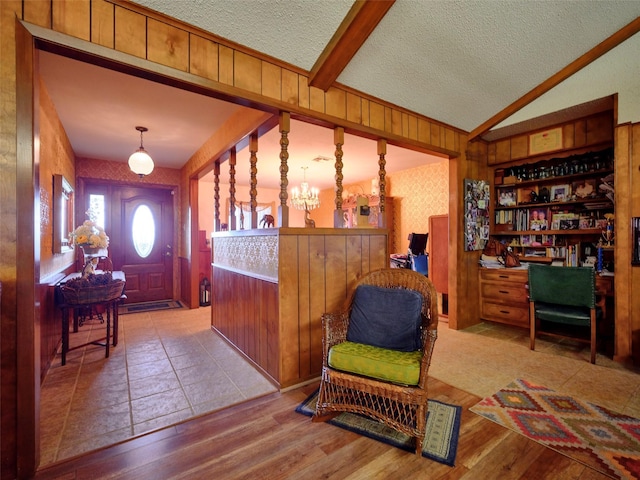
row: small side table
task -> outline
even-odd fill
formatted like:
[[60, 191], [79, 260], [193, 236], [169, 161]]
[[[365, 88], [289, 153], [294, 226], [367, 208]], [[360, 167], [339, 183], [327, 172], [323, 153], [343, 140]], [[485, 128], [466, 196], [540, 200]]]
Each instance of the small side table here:
[[[66, 355], [70, 351], [90, 345], [96, 345], [105, 346], [105, 358], [109, 358], [110, 348], [110, 343], [114, 348], [118, 342], [118, 306], [123, 300], [127, 298], [124, 292], [120, 297], [107, 301], [100, 301], [92, 303], [72, 304], [65, 302], [62, 293], [56, 296], [59, 299], [58, 306], [61, 310], [62, 324], [62, 340], [61, 365], [66, 365]], [[78, 332], [78, 321], [81, 311], [87, 309], [92, 309], [97, 306], [104, 306], [106, 317], [106, 337], [69, 348], [69, 312], [73, 311], [73, 333]], [[80, 273], [72, 273], [66, 277], [58, 284], [58, 289], [69, 280], [79, 277]], [[124, 272], [118, 271], [114, 271], [111, 276], [116, 280], [125, 280]], [[113, 317], [113, 326], [111, 321]]]
[[[111, 341], [114, 348], [118, 342], [118, 306], [126, 296], [122, 294], [122, 297], [106, 302], [98, 302], [87, 304], [71, 304], [63, 303], [58, 306], [62, 312], [62, 340], [61, 363], [64, 367], [66, 363], [66, 356], [68, 352], [89, 345], [96, 345], [105, 346], [105, 358], [109, 357]], [[73, 311], [74, 319], [74, 332], [77, 332], [77, 325], [78, 311], [83, 309], [92, 308], [98, 305], [104, 306], [106, 315], [106, 337], [69, 348], [69, 310]], [[111, 331], [111, 322], [113, 314], [113, 331]]]

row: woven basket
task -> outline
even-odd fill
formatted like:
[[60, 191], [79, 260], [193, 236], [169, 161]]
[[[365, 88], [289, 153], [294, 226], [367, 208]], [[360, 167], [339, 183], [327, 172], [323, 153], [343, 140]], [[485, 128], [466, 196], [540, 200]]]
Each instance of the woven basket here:
[[86, 287], [77, 289], [69, 286], [63, 285], [61, 289], [64, 299], [67, 304], [87, 304], [105, 302], [117, 299], [122, 295], [125, 284], [124, 280], [115, 280], [108, 284]]

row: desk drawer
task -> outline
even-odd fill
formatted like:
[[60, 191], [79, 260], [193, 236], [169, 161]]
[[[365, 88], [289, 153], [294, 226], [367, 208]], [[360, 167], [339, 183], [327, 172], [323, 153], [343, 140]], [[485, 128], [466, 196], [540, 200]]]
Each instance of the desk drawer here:
[[505, 305], [491, 302], [483, 299], [481, 302], [481, 316], [488, 320], [500, 322], [529, 328], [529, 311], [528, 307]]
[[481, 296], [488, 300], [494, 300], [499, 303], [514, 304], [518, 304], [524, 306], [528, 306], [528, 293], [526, 289], [522, 284], [510, 283], [506, 282], [502, 283], [497, 283], [481, 282]]
[[614, 284], [613, 277], [609, 276], [604, 276], [596, 275], [596, 290], [599, 294], [607, 296], [613, 296]]
[[528, 274], [527, 270], [518, 270], [508, 269], [480, 269], [480, 276], [481, 280], [497, 282], [509, 282], [518, 283], [522, 285], [526, 284], [528, 280]]

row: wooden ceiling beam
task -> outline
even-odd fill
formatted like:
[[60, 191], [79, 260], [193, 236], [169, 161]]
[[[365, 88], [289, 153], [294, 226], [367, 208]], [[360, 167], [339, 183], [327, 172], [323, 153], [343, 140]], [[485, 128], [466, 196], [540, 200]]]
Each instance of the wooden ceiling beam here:
[[376, 27], [396, 0], [356, 0], [352, 7], [315, 63], [310, 73], [309, 80], [309, 85], [327, 91]]
[[558, 85], [568, 78], [622, 43], [640, 31], [640, 16], [584, 54], [564, 68], [511, 104], [469, 133], [468, 141], [470, 142], [486, 133], [492, 128]]

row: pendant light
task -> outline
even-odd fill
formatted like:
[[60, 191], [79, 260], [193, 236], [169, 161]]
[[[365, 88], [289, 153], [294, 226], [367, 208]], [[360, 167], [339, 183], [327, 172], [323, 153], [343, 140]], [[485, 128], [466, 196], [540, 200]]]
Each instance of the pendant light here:
[[155, 167], [152, 159], [143, 147], [143, 133], [149, 130], [145, 127], [139, 126], [134, 127], [140, 132], [140, 146], [129, 158], [128, 163], [131, 170], [142, 178], [142, 177], [151, 173]]

